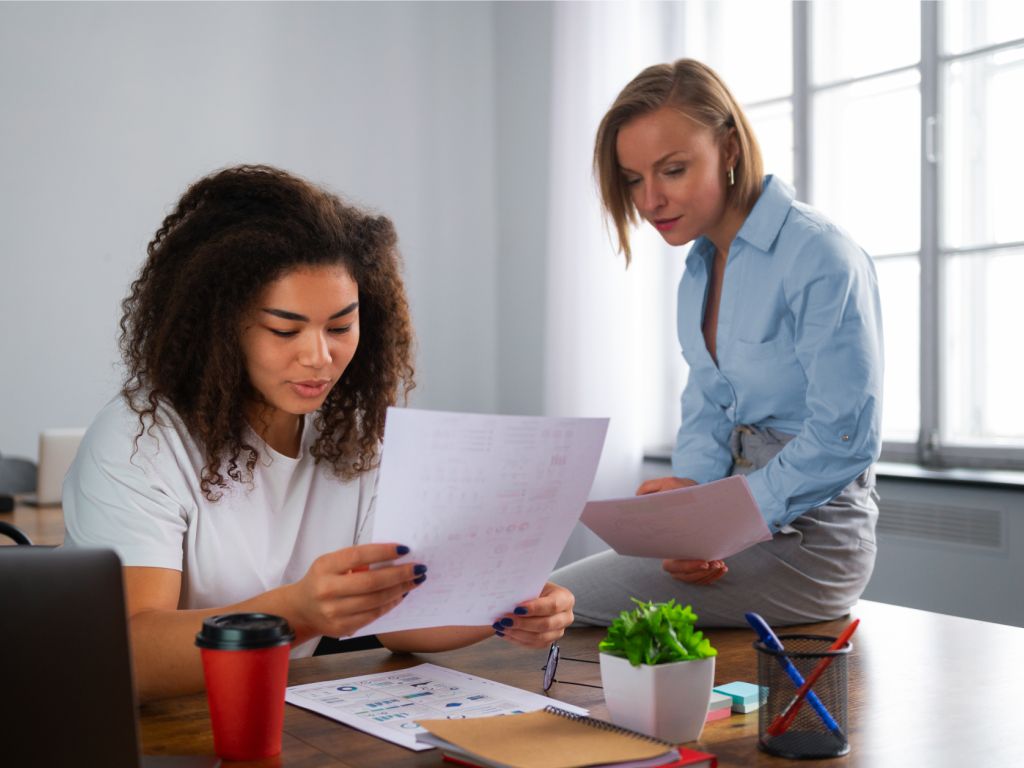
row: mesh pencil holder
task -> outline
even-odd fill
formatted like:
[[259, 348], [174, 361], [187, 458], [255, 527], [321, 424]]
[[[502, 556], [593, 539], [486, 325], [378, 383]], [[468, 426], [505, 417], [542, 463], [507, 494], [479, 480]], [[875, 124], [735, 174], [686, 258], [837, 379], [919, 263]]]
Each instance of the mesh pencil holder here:
[[[836, 651], [828, 650], [837, 638], [817, 635], [793, 634], [779, 636], [784, 651], [773, 651], [759, 641], [753, 644], [758, 656], [758, 678], [760, 692], [758, 747], [765, 752], [791, 759], [818, 759], [846, 755], [850, 750], [847, 734], [848, 704], [848, 655], [852, 648], [851, 642]], [[821, 664], [828, 664], [818, 674], [808, 694], [794, 704], [800, 688], [794, 677], [806, 681]]]

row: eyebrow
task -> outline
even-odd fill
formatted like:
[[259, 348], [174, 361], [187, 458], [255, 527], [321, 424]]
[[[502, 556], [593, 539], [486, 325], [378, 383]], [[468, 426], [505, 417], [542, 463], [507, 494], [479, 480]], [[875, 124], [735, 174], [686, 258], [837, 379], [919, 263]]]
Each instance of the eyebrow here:
[[[309, 318], [303, 315], [285, 310], [272, 308], [262, 308], [261, 311], [282, 319], [303, 322], [309, 322]], [[349, 314], [358, 309], [358, 302], [354, 302], [343, 309], [330, 316], [327, 320], [333, 320]]]
[[[653, 166], [656, 167], [664, 164], [676, 155], [680, 154], [687, 155], [687, 150], [675, 150], [668, 153], [654, 162]], [[619, 167], [621, 172], [628, 173], [639, 173], [620, 164]]]

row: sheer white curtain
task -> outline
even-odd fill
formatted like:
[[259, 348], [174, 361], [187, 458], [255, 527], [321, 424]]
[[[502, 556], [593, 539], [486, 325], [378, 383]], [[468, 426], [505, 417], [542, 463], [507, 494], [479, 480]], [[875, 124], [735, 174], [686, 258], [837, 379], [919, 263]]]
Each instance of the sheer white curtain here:
[[[631, 495], [639, 483], [643, 450], [653, 423], [668, 418], [678, 421], [678, 413], [665, 414], [664, 355], [674, 328], [673, 291], [666, 286], [665, 257], [656, 237], [640, 232], [633, 266], [627, 271], [602, 220], [597, 190], [591, 168], [594, 137], [599, 121], [621, 88], [645, 66], [666, 59], [662, 46], [665, 6], [657, 3], [621, 2], [612, 3], [558, 3], [554, 21], [554, 67], [552, 84], [551, 203], [546, 314], [545, 385], [545, 412], [552, 415], [607, 416], [612, 420], [591, 498]], [[565, 563], [605, 547], [582, 526], [575, 532], [560, 562]]]

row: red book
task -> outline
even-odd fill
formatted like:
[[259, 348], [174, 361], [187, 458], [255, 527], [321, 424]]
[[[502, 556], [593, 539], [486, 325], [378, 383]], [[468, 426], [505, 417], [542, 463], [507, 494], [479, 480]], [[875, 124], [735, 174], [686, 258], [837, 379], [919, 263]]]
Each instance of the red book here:
[[[679, 759], [656, 767], [659, 768], [717, 768], [717, 757], [712, 754], [690, 749], [679, 747]], [[469, 768], [484, 768], [478, 765], [444, 753], [443, 761]]]

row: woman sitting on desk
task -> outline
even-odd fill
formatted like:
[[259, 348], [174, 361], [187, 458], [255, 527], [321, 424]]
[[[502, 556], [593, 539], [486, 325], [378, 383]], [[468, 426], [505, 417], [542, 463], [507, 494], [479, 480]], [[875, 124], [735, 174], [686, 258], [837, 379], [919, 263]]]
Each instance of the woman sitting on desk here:
[[606, 625], [635, 597], [692, 603], [704, 626], [742, 626], [745, 611], [756, 611], [772, 624], [790, 624], [829, 619], [845, 614], [864, 590], [874, 566], [877, 510], [872, 467], [880, 448], [882, 341], [877, 282], [870, 257], [818, 211], [793, 199], [793, 191], [777, 178], [763, 176], [758, 143], [741, 109], [721, 79], [704, 64], [686, 59], [645, 69], [619, 95], [598, 129], [594, 159], [603, 202], [628, 263], [630, 258], [628, 226], [640, 219], [650, 222], [670, 245], [682, 246], [694, 240], [678, 290], [678, 335], [690, 372], [682, 397], [682, 421], [672, 459], [673, 476], [643, 482], [637, 494], [656, 493], [743, 473], [774, 538], [723, 561], [647, 560], [603, 552], [559, 570], [552, 578], [574, 592], [579, 621]]
[[[240, 611], [259, 611], [285, 616], [297, 634], [293, 656], [311, 654], [320, 638], [348, 636], [394, 607], [427, 577], [426, 564], [387, 565], [409, 551], [399, 543], [364, 543], [371, 532], [379, 447], [387, 407], [412, 386], [411, 327], [391, 222], [343, 204], [337, 197], [287, 173], [268, 167], [236, 167], [203, 178], [187, 191], [150, 242], [147, 261], [123, 305], [121, 346], [128, 373], [123, 391], [101, 411], [86, 435], [65, 483], [63, 499], [68, 541], [73, 545], [113, 547], [123, 560], [137, 683], [143, 699], [201, 690], [204, 678], [194, 638], [205, 616]], [[530, 647], [547, 647], [573, 619], [571, 593], [550, 583], [540, 594], [495, 623], [504, 639]], [[492, 627], [447, 627], [382, 634], [381, 643], [395, 651], [435, 651], [467, 645], [496, 633]]]

